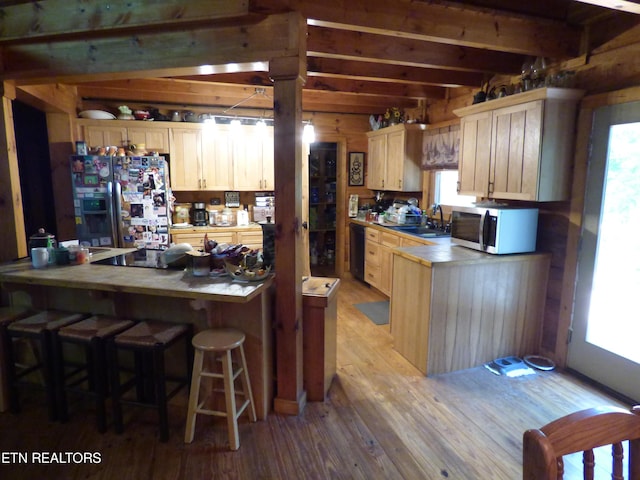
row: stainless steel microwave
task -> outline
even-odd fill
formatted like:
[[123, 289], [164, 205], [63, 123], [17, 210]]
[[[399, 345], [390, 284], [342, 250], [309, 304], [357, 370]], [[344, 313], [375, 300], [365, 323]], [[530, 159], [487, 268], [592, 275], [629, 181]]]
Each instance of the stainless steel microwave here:
[[507, 254], [533, 252], [536, 248], [538, 209], [532, 208], [500, 207], [488, 207], [477, 206], [473, 207], [452, 207], [451, 234], [452, 243], [477, 250], [493, 254]]

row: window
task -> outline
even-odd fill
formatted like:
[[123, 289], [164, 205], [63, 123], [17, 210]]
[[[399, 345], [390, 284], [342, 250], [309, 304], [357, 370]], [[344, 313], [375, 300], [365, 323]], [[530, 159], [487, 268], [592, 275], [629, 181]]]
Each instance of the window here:
[[454, 206], [472, 206], [476, 200], [475, 196], [460, 195], [457, 193], [458, 171], [456, 170], [444, 170], [435, 172], [435, 180], [434, 203], [437, 204]]

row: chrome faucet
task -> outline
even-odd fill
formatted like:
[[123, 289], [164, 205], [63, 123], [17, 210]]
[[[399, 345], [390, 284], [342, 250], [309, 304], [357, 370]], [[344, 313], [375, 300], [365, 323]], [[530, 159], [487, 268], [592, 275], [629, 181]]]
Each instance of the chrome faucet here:
[[440, 219], [440, 221], [439, 228], [444, 231], [445, 227], [443, 213], [442, 207], [438, 204], [433, 204], [432, 207], [432, 215], [436, 215], [439, 209]]

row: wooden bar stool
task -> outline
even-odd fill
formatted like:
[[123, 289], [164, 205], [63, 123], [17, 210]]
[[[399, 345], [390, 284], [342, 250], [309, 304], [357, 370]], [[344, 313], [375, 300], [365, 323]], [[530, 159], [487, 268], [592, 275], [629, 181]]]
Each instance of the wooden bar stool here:
[[7, 377], [7, 366], [4, 361], [7, 335], [7, 328], [10, 323], [35, 313], [29, 307], [19, 306], [4, 306], [0, 308], [0, 412], [6, 411], [9, 407], [9, 387]]
[[[95, 401], [97, 428], [100, 433], [104, 433], [106, 429], [106, 399], [108, 395], [108, 373], [106, 357], [106, 340], [132, 326], [135, 322], [127, 320], [101, 315], [97, 315], [62, 328], [53, 334], [54, 364], [56, 368], [56, 378], [59, 419], [63, 423], [68, 421], [67, 391], [93, 397]], [[73, 344], [82, 346], [84, 359], [73, 358], [69, 355], [65, 356], [65, 344]]]
[[[239, 439], [237, 419], [247, 408], [251, 422], [257, 421], [243, 345], [245, 338], [245, 334], [238, 330], [230, 328], [222, 328], [202, 331], [193, 337], [192, 342], [195, 352], [185, 434], [185, 444], [193, 441], [197, 414], [203, 414], [226, 417], [227, 421], [230, 448], [236, 451], [239, 447]], [[199, 392], [202, 376], [217, 379], [223, 378], [224, 387], [226, 411], [211, 410], [203, 408], [206, 398], [199, 403]], [[222, 363], [222, 373], [203, 370], [204, 353], [208, 352], [216, 354], [216, 360], [220, 359]], [[242, 385], [242, 391], [235, 391], [235, 381], [239, 375]], [[245, 398], [241, 406], [237, 409], [236, 400], [236, 395], [241, 395]], [[232, 357], [232, 352], [236, 352], [236, 364], [235, 369]]]
[[[9, 386], [9, 398], [10, 408], [13, 413], [19, 413], [20, 409], [18, 386], [42, 386], [24, 378], [37, 371], [42, 373], [48, 411], [50, 420], [56, 420], [58, 416], [54, 369], [54, 361], [52, 351], [52, 333], [61, 328], [79, 321], [85, 318], [86, 314], [55, 311], [44, 311], [31, 316], [10, 323], [7, 328], [4, 349], [4, 361], [7, 368], [7, 382]], [[16, 353], [13, 340], [20, 338], [38, 341], [39, 356], [32, 365], [16, 365]]]
[[[152, 408], [158, 410], [160, 440], [165, 443], [169, 437], [168, 414], [168, 401], [183, 387], [189, 385], [192, 356], [192, 346], [189, 340], [193, 333], [193, 326], [189, 324], [178, 324], [156, 321], [146, 321], [138, 323], [107, 341], [108, 360], [110, 364], [114, 425], [117, 433], [123, 433], [123, 415], [122, 406], [126, 404]], [[165, 371], [165, 352], [179, 340], [184, 340], [186, 351], [186, 371], [184, 376], [167, 375]], [[117, 354], [122, 351], [133, 353], [134, 372], [132, 377], [121, 383], [122, 369]], [[136, 393], [135, 398], [125, 397], [126, 393], [135, 387]], [[175, 387], [167, 394], [167, 382], [176, 382]]]

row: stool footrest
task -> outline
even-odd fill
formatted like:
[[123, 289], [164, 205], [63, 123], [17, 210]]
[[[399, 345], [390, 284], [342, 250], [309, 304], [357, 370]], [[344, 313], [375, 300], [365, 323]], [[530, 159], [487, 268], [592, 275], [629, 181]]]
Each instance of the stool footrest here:
[[[195, 411], [196, 413], [208, 415], [212, 416], [227, 417], [227, 412], [223, 411], [214, 410], [201, 408], [204, 403], [199, 404]], [[237, 410], [235, 417], [237, 419], [251, 403], [249, 400], [245, 400], [241, 406]]]

